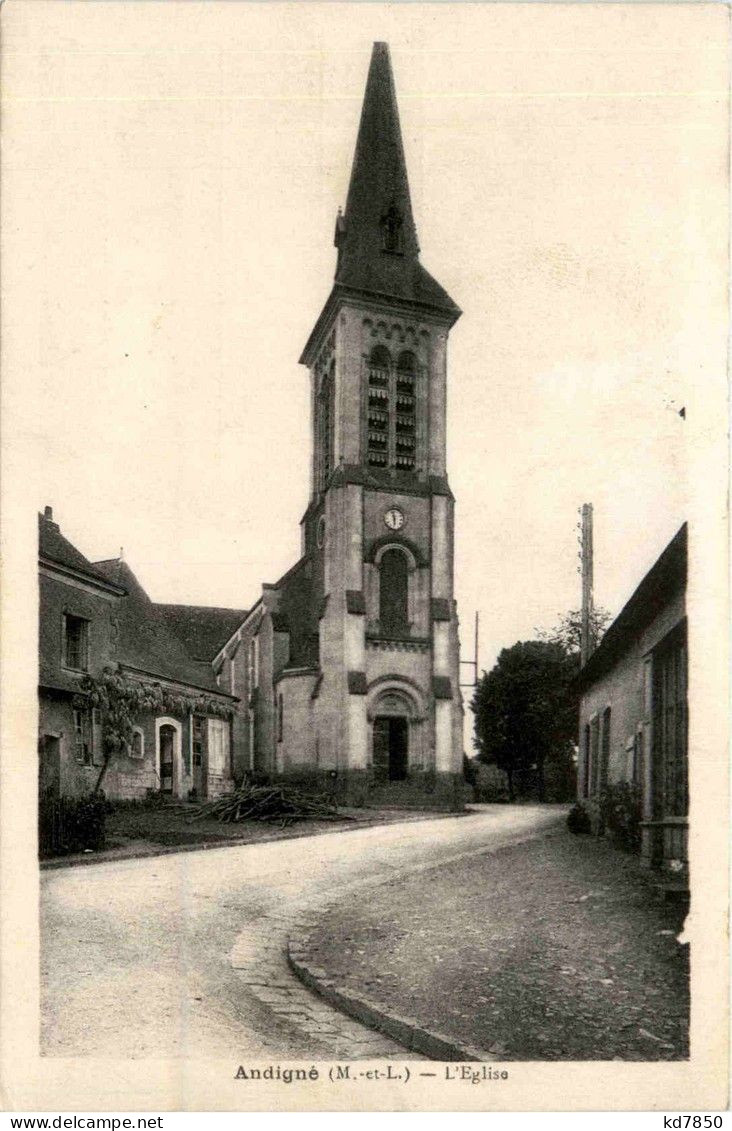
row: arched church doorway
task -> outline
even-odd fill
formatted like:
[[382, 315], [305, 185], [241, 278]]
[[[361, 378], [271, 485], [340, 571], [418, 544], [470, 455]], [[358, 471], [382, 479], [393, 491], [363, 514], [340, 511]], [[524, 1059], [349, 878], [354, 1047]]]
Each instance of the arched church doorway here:
[[373, 777], [375, 784], [405, 781], [424, 769], [424, 707], [421, 693], [416, 684], [402, 676], [390, 675], [379, 677], [370, 687], [367, 714], [371, 730], [371, 762]]
[[374, 777], [377, 782], [396, 781], [405, 781], [408, 773], [409, 741], [409, 722], [407, 718], [399, 715], [379, 715], [374, 719], [373, 740], [373, 757]]

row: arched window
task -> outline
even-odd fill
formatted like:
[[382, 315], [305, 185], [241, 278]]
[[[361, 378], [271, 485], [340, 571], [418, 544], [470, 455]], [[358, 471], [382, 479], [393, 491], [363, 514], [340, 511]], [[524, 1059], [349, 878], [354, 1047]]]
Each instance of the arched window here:
[[380, 566], [379, 598], [380, 602], [380, 626], [382, 633], [404, 633], [409, 628], [408, 613], [408, 563], [406, 555], [399, 549], [389, 548], [382, 555]]
[[144, 735], [141, 727], [135, 727], [133, 731], [132, 740], [130, 745], [129, 754], [130, 758], [140, 759], [144, 759]]
[[328, 370], [324, 372], [321, 381], [318, 398], [319, 412], [320, 456], [319, 477], [321, 490], [325, 489], [334, 465], [334, 398], [335, 376], [335, 364], [333, 360]]

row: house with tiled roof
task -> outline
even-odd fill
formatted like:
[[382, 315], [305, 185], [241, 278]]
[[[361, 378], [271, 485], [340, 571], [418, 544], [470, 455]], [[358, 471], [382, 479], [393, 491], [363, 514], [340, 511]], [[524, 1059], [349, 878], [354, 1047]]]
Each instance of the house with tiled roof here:
[[221, 648], [246, 618], [248, 610], [215, 607], [157, 603], [155, 607], [158, 613], [164, 620], [170, 630], [185, 641], [187, 650], [193, 659], [210, 664]]
[[[213, 706], [147, 713], [137, 745], [120, 761], [113, 789], [130, 795], [155, 786], [176, 795], [211, 793], [247, 772], [314, 781], [352, 803], [462, 807], [463, 708], [460, 684], [458, 616], [454, 592], [454, 500], [447, 474], [447, 355], [449, 334], [462, 312], [421, 262], [388, 45], [373, 45], [345, 208], [335, 224], [336, 263], [330, 292], [299, 358], [308, 371], [311, 405], [309, 500], [301, 522], [301, 554], [296, 563], [247, 610], [153, 604], [123, 561], [87, 563], [54, 532], [46, 536], [56, 547], [54, 583], [58, 589], [60, 568], [83, 575], [84, 601], [50, 604], [53, 679], [70, 684], [110, 663], [125, 680], [166, 688], [169, 704], [176, 688]], [[98, 749], [93, 710], [89, 723], [66, 686], [62, 718], [43, 741], [74, 728], [61, 761], [77, 779], [91, 782]], [[224, 755], [220, 755], [217, 715], [228, 705], [232, 715]]]
[[[231, 691], [219, 686], [210, 661], [219, 641], [245, 616], [245, 610], [208, 610], [194, 607], [158, 605], [151, 600], [123, 558], [91, 562], [63, 536], [49, 507], [39, 518], [39, 732], [41, 788], [66, 797], [92, 792], [102, 774], [105, 793], [112, 798], [142, 798], [151, 790], [180, 798], [216, 796], [233, 788], [235, 761], [233, 721], [238, 700]], [[95, 704], [94, 687], [111, 676], [138, 691], [146, 705], [140, 708], [129, 747], [106, 758], [105, 710]]]
[[598, 802], [606, 788], [623, 783], [636, 789], [642, 806], [641, 855], [646, 864], [686, 877], [688, 856], [688, 758], [687, 635], [687, 523], [683, 524], [641, 581], [579, 673], [580, 711], [580, 744], [578, 774], [578, 798], [581, 803]]

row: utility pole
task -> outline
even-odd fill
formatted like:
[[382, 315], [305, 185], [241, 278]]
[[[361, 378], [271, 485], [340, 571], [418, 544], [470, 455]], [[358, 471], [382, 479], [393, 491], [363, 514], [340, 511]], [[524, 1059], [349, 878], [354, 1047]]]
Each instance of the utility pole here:
[[473, 668], [473, 679], [467, 683], [461, 681], [459, 686], [468, 688], [477, 686], [478, 656], [479, 620], [479, 614], [476, 610], [475, 616], [474, 635], [474, 659], [469, 661], [460, 660], [460, 667], [466, 666]]
[[581, 506], [581, 572], [582, 580], [581, 663], [582, 667], [587, 662], [594, 648], [594, 635], [592, 629], [593, 595], [593, 506], [590, 502]]

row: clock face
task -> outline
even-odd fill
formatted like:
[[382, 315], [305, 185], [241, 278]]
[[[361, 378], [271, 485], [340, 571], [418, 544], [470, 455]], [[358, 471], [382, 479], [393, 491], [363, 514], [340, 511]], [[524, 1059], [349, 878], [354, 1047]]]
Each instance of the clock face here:
[[402, 511], [397, 507], [391, 507], [384, 513], [384, 522], [388, 529], [395, 531], [400, 530], [404, 525], [405, 521], [405, 517]]

